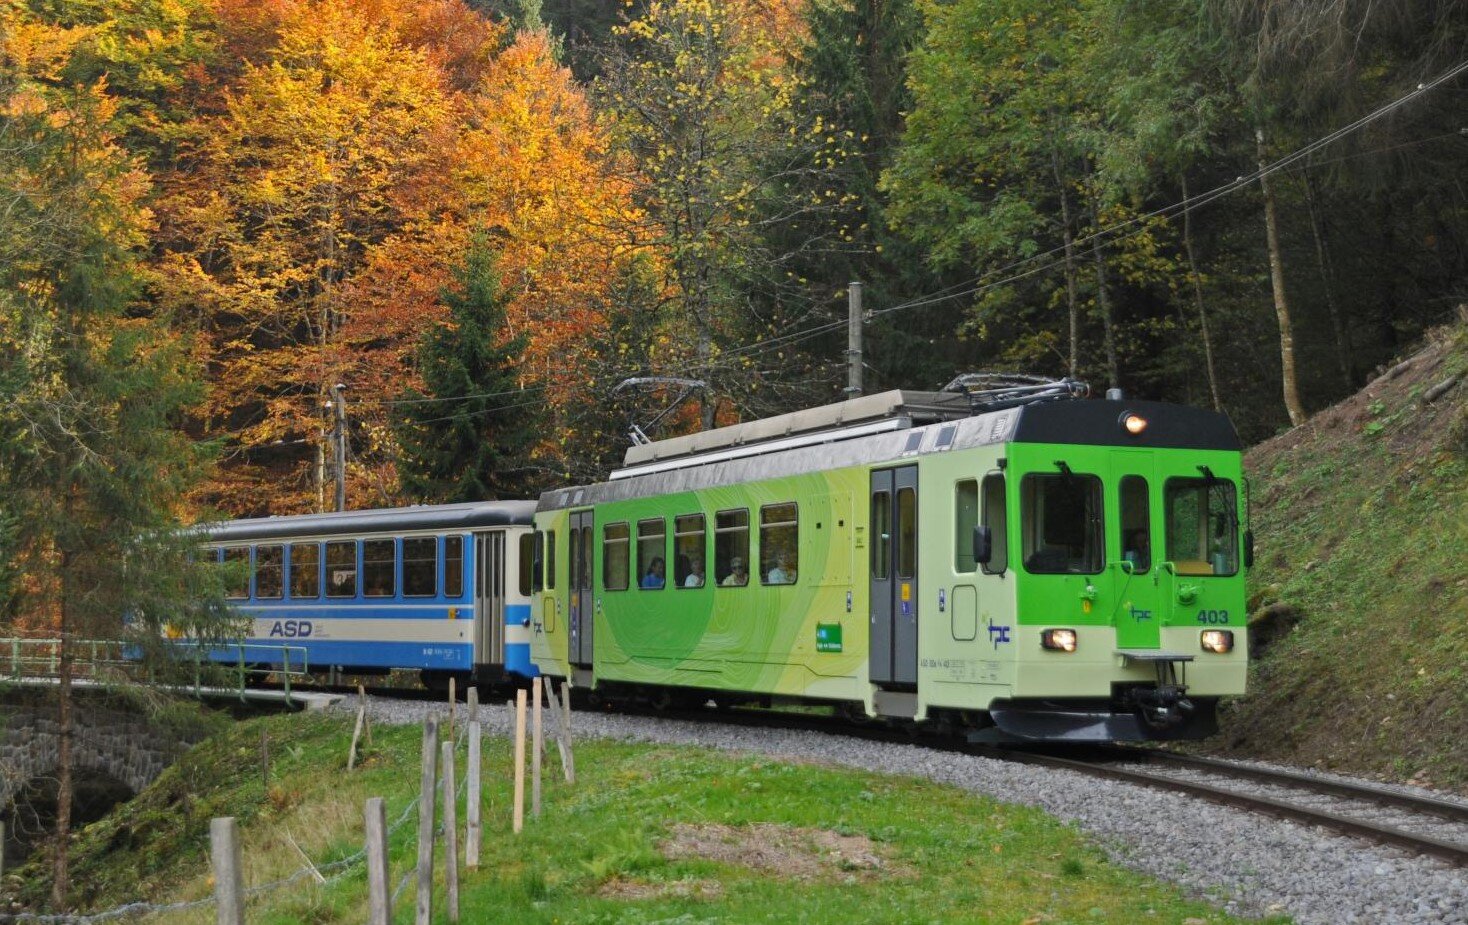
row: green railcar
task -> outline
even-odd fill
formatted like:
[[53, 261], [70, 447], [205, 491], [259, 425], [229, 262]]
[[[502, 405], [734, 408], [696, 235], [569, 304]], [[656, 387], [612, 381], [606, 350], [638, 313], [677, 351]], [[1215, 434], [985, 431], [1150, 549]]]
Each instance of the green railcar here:
[[1072, 399], [1068, 388], [1041, 391], [1042, 401], [984, 401], [963, 392], [892, 392], [629, 449], [625, 466], [604, 483], [549, 491], [539, 501], [532, 656], [541, 672], [609, 693], [722, 701], [786, 698], [834, 703], [867, 715], [962, 725], [979, 738], [1111, 740], [1199, 737], [1213, 731], [1217, 698], [1244, 692], [1247, 662], [1244, 572], [1249, 554], [1239, 440], [1227, 418], [1214, 412], [1148, 401]]

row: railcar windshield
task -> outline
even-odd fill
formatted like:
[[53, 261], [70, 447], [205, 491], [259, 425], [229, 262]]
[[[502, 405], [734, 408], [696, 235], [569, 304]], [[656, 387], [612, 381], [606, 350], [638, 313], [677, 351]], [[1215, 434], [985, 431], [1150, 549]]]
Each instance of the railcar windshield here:
[[1102, 487], [1100, 479], [1094, 475], [1066, 474], [1026, 474], [1021, 483], [1021, 499], [1024, 566], [1032, 574], [1059, 574], [1064, 573], [1097, 574], [1103, 567]]
[[1179, 575], [1225, 576], [1237, 574], [1239, 553], [1236, 490], [1232, 481], [1216, 478], [1181, 478], [1168, 480], [1165, 487], [1166, 537], [1167, 559], [1173, 563]]

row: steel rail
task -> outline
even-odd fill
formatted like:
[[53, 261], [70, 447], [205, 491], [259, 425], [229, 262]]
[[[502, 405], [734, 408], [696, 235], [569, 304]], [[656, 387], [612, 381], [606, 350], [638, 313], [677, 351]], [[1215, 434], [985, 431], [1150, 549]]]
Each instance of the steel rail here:
[[1340, 833], [1406, 849], [1418, 854], [1432, 856], [1462, 867], [1468, 867], [1468, 844], [1453, 843], [1399, 829], [1271, 798], [1243, 793], [1233, 789], [1120, 767], [1110, 763], [1111, 759], [1088, 761], [983, 745], [977, 753], [1003, 760], [1069, 770], [1096, 777], [1182, 793], [1222, 805], [1246, 809], [1307, 824], [1328, 828]]
[[1137, 749], [1139, 759], [1151, 763], [1167, 764], [1181, 768], [1230, 775], [1264, 783], [1310, 790], [1314, 792], [1390, 805], [1468, 825], [1468, 804], [1452, 802], [1425, 795], [1417, 795], [1379, 788], [1360, 783], [1319, 778], [1298, 772], [1241, 765], [1229, 761], [1199, 756], [1187, 755], [1152, 749]]

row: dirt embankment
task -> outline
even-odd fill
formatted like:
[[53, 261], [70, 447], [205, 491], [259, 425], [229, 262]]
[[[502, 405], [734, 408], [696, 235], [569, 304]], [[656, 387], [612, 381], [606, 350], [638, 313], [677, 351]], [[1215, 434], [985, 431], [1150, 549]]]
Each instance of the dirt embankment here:
[[1424, 349], [1389, 368], [1353, 397], [1314, 416], [1309, 422], [1255, 447], [1247, 454], [1259, 555], [1250, 588], [1254, 634], [1264, 645], [1251, 678], [1251, 694], [1226, 707], [1224, 732], [1214, 744], [1218, 751], [1468, 791], [1468, 322], [1435, 332]]

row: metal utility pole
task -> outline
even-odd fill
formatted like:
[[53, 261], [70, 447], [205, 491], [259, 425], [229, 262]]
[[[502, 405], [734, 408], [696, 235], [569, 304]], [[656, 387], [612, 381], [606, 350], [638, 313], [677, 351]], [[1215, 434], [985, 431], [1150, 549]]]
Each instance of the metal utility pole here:
[[862, 286], [860, 282], [854, 281], [849, 284], [848, 297], [848, 348], [846, 352], [848, 363], [848, 385], [844, 391], [848, 399], [863, 395], [863, 333]]
[[339, 512], [345, 510], [346, 472], [346, 417], [343, 393], [345, 388], [344, 384], [338, 383], [330, 387], [333, 398], [332, 405], [334, 416], [334, 429], [333, 433], [335, 460], [335, 509]]

